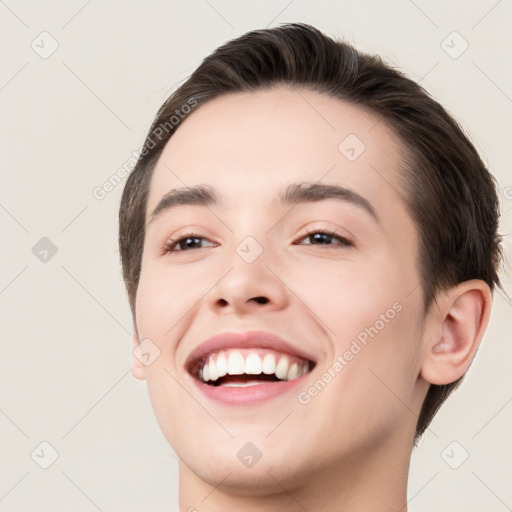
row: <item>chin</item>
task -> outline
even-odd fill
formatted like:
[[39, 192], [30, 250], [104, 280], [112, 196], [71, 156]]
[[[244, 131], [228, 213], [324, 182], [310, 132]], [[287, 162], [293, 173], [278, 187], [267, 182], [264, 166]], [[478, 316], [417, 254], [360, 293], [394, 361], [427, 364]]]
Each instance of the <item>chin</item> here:
[[180, 459], [180, 464], [184, 464], [192, 472], [205, 483], [219, 491], [238, 496], [261, 496], [282, 493], [283, 487], [287, 488], [294, 487], [294, 482], [297, 478], [284, 461], [280, 463], [266, 463], [261, 460], [251, 468], [244, 467], [238, 460], [234, 461], [224, 455], [224, 460], [215, 462], [213, 468], [211, 462], [205, 464], [203, 460], [189, 465]]

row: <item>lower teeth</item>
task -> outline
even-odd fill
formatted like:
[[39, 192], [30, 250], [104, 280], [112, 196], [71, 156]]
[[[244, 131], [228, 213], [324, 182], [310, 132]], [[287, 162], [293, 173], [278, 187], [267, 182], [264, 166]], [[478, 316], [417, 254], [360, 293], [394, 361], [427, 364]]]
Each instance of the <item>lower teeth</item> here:
[[218, 386], [231, 387], [243, 387], [252, 386], [265, 383], [272, 382], [278, 382], [282, 381], [274, 375], [261, 374], [257, 375], [249, 375], [246, 374], [242, 375], [226, 375], [215, 380], [216, 381], [211, 381], [204, 382], [208, 385], [218, 387]]
[[226, 387], [245, 387], [257, 385], [264, 383], [261, 381], [248, 381], [250, 382], [240, 383], [235, 383], [235, 382], [222, 384], [219, 386]]

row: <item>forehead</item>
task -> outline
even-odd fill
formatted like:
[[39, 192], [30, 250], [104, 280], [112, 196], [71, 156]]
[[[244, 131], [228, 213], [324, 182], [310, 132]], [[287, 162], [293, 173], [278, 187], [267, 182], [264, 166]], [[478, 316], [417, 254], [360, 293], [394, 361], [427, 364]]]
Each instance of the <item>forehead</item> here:
[[386, 125], [375, 116], [362, 108], [318, 92], [282, 86], [259, 91], [227, 94], [214, 99], [199, 107], [182, 122], [165, 147], [155, 167], [150, 186], [146, 216], [146, 222], [162, 197], [172, 189], [200, 184], [208, 184], [220, 191], [226, 207], [234, 208], [247, 207], [254, 201], [260, 205], [275, 204], [277, 194], [286, 184], [306, 181], [341, 185], [362, 195], [386, 215], [404, 214], [403, 205], [396, 203], [400, 198], [397, 178], [399, 170], [401, 146]]

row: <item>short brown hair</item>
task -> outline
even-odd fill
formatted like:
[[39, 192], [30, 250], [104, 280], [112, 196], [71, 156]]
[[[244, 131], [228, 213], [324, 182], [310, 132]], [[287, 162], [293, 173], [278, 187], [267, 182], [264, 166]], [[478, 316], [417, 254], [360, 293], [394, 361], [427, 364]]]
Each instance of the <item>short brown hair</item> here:
[[[357, 105], [371, 112], [395, 133], [404, 148], [401, 177], [405, 204], [418, 230], [420, 245], [418, 266], [422, 289], [425, 315], [429, 311], [437, 292], [470, 279], [482, 279], [493, 292], [495, 284], [501, 288], [498, 273], [502, 257], [501, 238], [497, 232], [499, 221], [499, 204], [495, 181], [458, 123], [418, 84], [399, 71], [385, 64], [380, 57], [362, 53], [347, 43], [332, 39], [310, 25], [293, 23], [270, 29], [252, 31], [228, 42], [209, 55], [192, 74], [161, 106], [150, 129], [136, 166], [129, 176], [122, 195], [119, 218], [119, 245], [124, 278], [132, 312], [135, 317], [135, 300], [140, 274], [145, 228], [146, 205], [151, 175], [157, 161], [180, 119], [185, 119], [190, 110], [186, 105], [200, 105], [225, 93], [251, 91], [282, 85], [305, 87]], [[448, 385], [430, 385], [417, 424], [415, 441], [419, 439], [444, 401], [460, 382], [462, 378]]]

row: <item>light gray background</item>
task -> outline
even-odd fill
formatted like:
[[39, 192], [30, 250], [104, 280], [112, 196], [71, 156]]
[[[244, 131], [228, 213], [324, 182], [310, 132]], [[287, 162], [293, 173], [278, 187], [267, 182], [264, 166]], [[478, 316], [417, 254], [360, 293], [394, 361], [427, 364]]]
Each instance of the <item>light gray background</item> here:
[[[512, 184], [510, 138], [512, 131], [511, 0], [482, 0], [477, 2], [436, 0], [348, 1], [272, 1], [196, 0], [185, 2], [72, 0], [45, 2], [10, 0], [0, 2], [0, 51], [1, 157], [0, 220], [2, 243], [0, 274], [0, 511], [177, 511], [177, 459], [160, 432], [149, 403], [145, 383], [134, 379], [130, 372], [131, 318], [123, 287], [117, 253], [117, 214], [122, 184], [100, 201], [93, 197], [93, 188], [100, 186], [140, 148], [156, 110], [173, 89], [218, 45], [251, 29], [295, 21], [309, 22], [333, 36], [343, 36], [363, 50], [378, 53], [419, 81], [459, 119], [499, 181], [503, 210], [502, 233], [511, 232]], [[512, 383], [510, 331], [511, 301], [498, 292], [484, 343], [462, 387], [450, 398], [413, 455], [409, 491], [410, 511], [512, 511], [511, 458]], [[43, 262], [31, 250], [43, 236], [57, 246], [57, 253]], [[51, 462], [51, 451], [42, 442], [50, 442], [59, 456], [47, 470], [37, 465]], [[510, 266], [501, 278], [511, 294]], [[451, 33], [456, 30], [470, 46], [459, 57], [464, 41]], [[508, 238], [503, 245], [510, 261], [511, 244]], [[459, 464], [466, 451], [470, 456], [457, 470], [450, 467]], [[59, 47], [48, 57], [53, 37]]]

